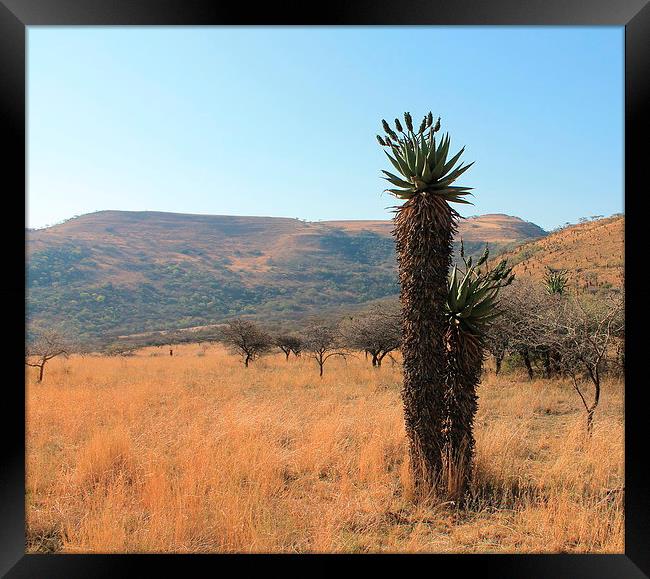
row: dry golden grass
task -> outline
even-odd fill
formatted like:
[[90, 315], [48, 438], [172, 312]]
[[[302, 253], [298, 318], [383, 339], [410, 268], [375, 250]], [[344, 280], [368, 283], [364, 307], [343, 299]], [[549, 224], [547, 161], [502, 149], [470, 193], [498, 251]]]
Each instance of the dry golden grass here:
[[416, 505], [412, 499], [400, 398], [400, 368], [389, 361], [377, 372], [361, 356], [347, 361], [331, 358], [320, 381], [314, 361], [274, 356], [257, 361], [248, 369], [218, 346], [177, 346], [171, 358], [164, 349], [148, 348], [129, 358], [90, 357], [53, 360], [46, 368], [44, 383], [36, 385], [31, 368], [27, 379], [27, 497], [28, 551], [120, 552], [623, 552], [623, 467], [623, 384], [606, 382], [591, 441], [584, 438], [584, 412], [569, 385], [553, 381], [525, 381], [522, 376], [486, 374], [480, 390], [480, 410], [477, 419], [477, 474], [470, 508], [461, 511], [444, 504]]
[[623, 281], [624, 253], [624, 234], [625, 220], [624, 216], [614, 216], [571, 226], [542, 238], [522, 245], [511, 251], [498, 256], [499, 260], [505, 258], [512, 259], [524, 252], [531, 256], [516, 264], [513, 271], [518, 278], [543, 279], [548, 267], [567, 269], [570, 273], [570, 286], [582, 288], [599, 286], [605, 284], [621, 287]]

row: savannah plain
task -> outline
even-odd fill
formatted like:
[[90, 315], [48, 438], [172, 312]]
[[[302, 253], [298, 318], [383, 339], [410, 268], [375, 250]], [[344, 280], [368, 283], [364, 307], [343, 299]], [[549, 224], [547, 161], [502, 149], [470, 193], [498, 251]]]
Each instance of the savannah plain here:
[[479, 390], [479, 408], [476, 424], [476, 468], [469, 505], [464, 509], [433, 499], [426, 503], [414, 502], [400, 396], [401, 366], [388, 360], [377, 370], [362, 355], [328, 360], [322, 380], [313, 359], [276, 354], [258, 359], [248, 368], [219, 344], [176, 345], [172, 357], [166, 348], [146, 347], [129, 356], [75, 355], [50, 361], [42, 383], [36, 383], [36, 368], [27, 368], [26, 402], [27, 448], [26, 511], [28, 552], [100, 553], [119, 552], [284, 552], [416, 552], [463, 553], [586, 552], [617, 553], [624, 552], [623, 381], [607, 377], [591, 437], [585, 436], [585, 411], [569, 380], [529, 379], [521, 369], [504, 368], [497, 377], [488, 361]]

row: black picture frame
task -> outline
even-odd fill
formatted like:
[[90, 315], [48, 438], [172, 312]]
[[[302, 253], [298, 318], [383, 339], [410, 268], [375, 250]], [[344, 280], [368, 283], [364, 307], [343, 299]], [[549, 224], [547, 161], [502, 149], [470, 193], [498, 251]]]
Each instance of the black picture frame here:
[[2, 451], [3, 458], [0, 476], [0, 572], [8, 577], [69, 577], [149, 576], [161, 571], [188, 576], [198, 575], [198, 566], [208, 564], [218, 573], [226, 562], [236, 562], [235, 572], [244, 574], [259, 565], [265, 573], [275, 566], [314, 563], [322, 568], [341, 563], [347, 566], [379, 561], [381, 565], [396, 564], [401, 569], [414, 558], [416, 564], [430, 565], [431, 573], [473, 573], [498, 577], [629, 578], [650, 576], [650, 501], [647, 451], [648, 423], [643, 398], [645, 387], [640, 374], [641, 306], [642, 295], [637, 265], [643, 246], [640, 201], [648, 186], [641, 181], [645, 169], [642, 137], [650, 125], [648, 118], [650, 63], [650, 6], [647, 0], [469, 0], [438, 2], [422, 0], [380, 1], [330, 1], [316, 7], [295, 3], [254, 5], [195, 0], [0, 0], [0, 135], [4, 142], [3, 189], [6, 208], [10, 200], [18, 199], [18, 216], [26, 214], [20, 209], [21, 191], [26, 195], [26, 153], [25, 108], [26, 26], [40, 25], [396, 25], [625, 25], [625, 176], [626, 194], [625, 260], [633, 266], [626, 270], [626, 324], [629, 337], [626, 341], [625, 446], [626, 486], [624, 555], [360, 555], [349, 556], [285, 555], [52, 555], [25, 554], [24, 502], [25, 445], [23, 352], [18, 351], [25, 318], [24, 225], [7, 209], [2, 232], [11, 251], [4, 252], [5, 277], [0, 287], [8, 323], [5, 373]]

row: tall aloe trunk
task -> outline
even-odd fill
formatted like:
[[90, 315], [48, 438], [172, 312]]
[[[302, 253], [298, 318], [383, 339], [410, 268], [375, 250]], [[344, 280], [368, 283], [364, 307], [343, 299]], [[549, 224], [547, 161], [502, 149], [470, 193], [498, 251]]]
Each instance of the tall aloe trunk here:
[[447, 292], [447, 278], [452, 256], [452, 242], [456, 227], [457, 213], [443, 200], [436, 196], [420, 195], [409, 200], [397, 210], [394, 225], [401, 292], [403, 335], [402, 347], [404, 378], [402, 393], [411, 464], [415, 483], [419, 493], [426, 493], [440, 484], [443, 464], [442, 457], [444, 442], [442, 434], [444, 415], [444, 384], [445, 374], [444, 335], [446, 327], [445, 308]]
[[432, 112], [425, 116], [416, 131], [410, 113], [404, 112], [404, 125], [396, 118], [394, 131], [384, 119], [382, 123], [386, 136], [377, 135], [377, 139], [398, 175], [382, 170], [385, 179], [395, 187], [387, 190], [405, 203], [397, 208], [394, 225], [399, 272], [403, 333], [402, 345], [404, 378], [402, 394], [412, 470], [418, 495], [427, 495], [429, 491], [439, 489], [442, 481], [445, 367], [444, 335], [447, 328], [446, 305], [448, 292], [447, 279], [452, 257], [452, 243], [459, 215], [450, 207], [450, 203], [469, 203], [465, 198], [469, 193], [470, 188], [452, 185], [471, 165], [457, 164], [464, 149], [449, 158], [450, 137], [447, 133], [436, 143], [435, 133], [440, 129], [440, 117], [434, 125]]
[[464, 501], [471, 481], [475, 441], [473, 433], [474, 421], [477, 409], [477, 387], [480, 381], [484, 354], [484, 340], [491, 320], [500, 313], [497, 307], [497, 297], [501, 288], [511, 283], [514, 278], [511, 268], [504, 259], [493, 269], [480, 269], [489, 259], [488, 247], [474, 266], [471, 256], [466, 259], [461, 242], [461, 257], [464, 261], [465, 271], [458, 275], [458, 268], [454, 266], [449, 282], [447, 309], [448, 326], [445, 335], [445, 422], [443, 430], [443, 469], [445, 489], [448, 499]]
[[445, 424], [443, 430], [443, 472], [448, 498], [459, 501], [464, 498], [472, 478], [473, 460], [475, 444], [473, 426], [478, 404], [477, 388], [480, 381], [483, 359], [483, 350], [477, 337], [464, 333], [457, 327], [449, 327], [445, 339], [446, 353]]
[[463, 494], [470, 479], [474, 441], [472, 432], [477, 400], [476, 387], [479, 382], [483, 355], [480, 340], [489, 321], [495, 314], [496, 297], [499, 288], [512, 282], [511, 270], [503, 260], [493, 271], [481, 272], [478, 268], [488, 261], [488, 248], [473, 268], [471, 258], [465, 259], [461, 243], [461, 256], [465, 262], [466, 271], [462, 281], [458, 279], [456, 266], [448, 281], [452, 255], [452, 243], [459, 215], [450, 207], [450, 203], [466, 203], [470, 188], [452, 185], [472, 164], [456, 166], [464, 148], [447, 161], [450, 139], [447, 133], [437, 145], [434, 134], [440, 129], [440, 117], [434, 126], [432, 112], [425, 116], [418, 130], [414, 129], [411, 115], [407, 112], [404, 116], [406, 127], [396, 118], [394, 131], [384, 119], [382, 123], [386, 136], [377, 135], [377, 139], [399, 176], [382, 169], [386, 180], [396, 187], [387, 190], [405, 203], [397, 211], [394, 223], [399, 272], [403, 330], [402, 344], [404, 377], [402, 394], [412, 470], [419, 495], [426, 495], [430, 489], [447, 496]]

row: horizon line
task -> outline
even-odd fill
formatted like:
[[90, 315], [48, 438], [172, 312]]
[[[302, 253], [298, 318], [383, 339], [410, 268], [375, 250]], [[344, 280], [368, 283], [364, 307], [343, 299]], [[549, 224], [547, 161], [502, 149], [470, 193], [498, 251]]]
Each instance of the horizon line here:
[[[197, 217], [227, 217], [242, 218], [265, 219], [285, 219], [313, 223], [344, 222], [390, 222], [392, 219], [347, 219], [343, 218], [331, 219], [321, 219], [313, 220], [297, 217], [258, 215], [224, 214], [204, 213], [189, 213], [169, 211], [151, 210], [131, 210], [109, 209], [103, 209], [87, 213], [74, 215], [70, 217], [54, 223], [36, 227], [24, 227], [28, 231], [36, 231], [54, 227], [82, 217], [103, 213], [155, 214], [174, 215], [179, 215]], [[486, 213], [484, 214], [476, 214], [465, 217], [461, 215], [461, 219], [474, 219], [489, 216], [501, 216], [512, 217], [537, 226], [544, 229], [533, 221], [531, 221], [519, 216], [506, 213]], [[605, 215], [599, 215], [584, 219], [605, 218], [613, 217], [619, 215], [624, 215], [624, 211]], [[567, 221], [564, 225], [571, 223]]]

